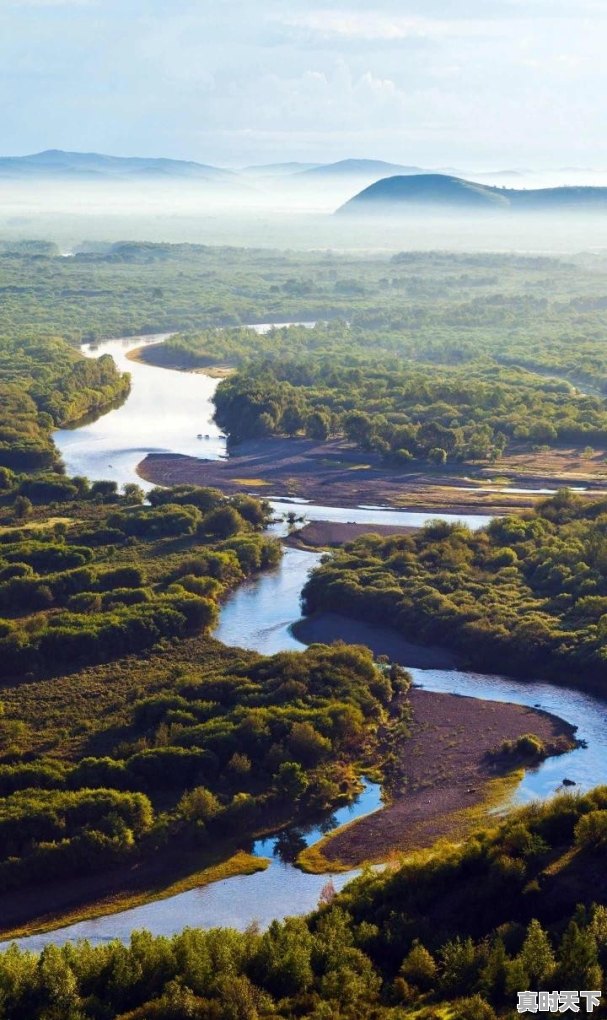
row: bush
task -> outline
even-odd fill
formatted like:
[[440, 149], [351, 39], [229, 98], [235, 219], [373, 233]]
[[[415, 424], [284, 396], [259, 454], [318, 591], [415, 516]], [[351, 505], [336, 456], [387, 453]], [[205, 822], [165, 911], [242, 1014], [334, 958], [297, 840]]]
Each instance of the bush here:
[[457, 1000], [452, 1005], [451, 1020], [496, 1020], [496, 1014], [492, 1007], [478, 994], [471, 997]]
[[241, 531], [245, 530], [245, 522], [243, 518], [237, 510], [230, 506], [226, 506], [213, 510], [204, 516], [200, 525], [200, 532], [203, 534], [209, 534], [221, 538], [228, 538], [239, 533]]
[[546, 757], [547, 751], [544, 743], [541, 738], [533, 734], [523, 734], [515, 740], [507, 740], [503, 742], [500, 748], [500, 753], [517, 758], [538, 760]]
[[216, 817], [221, 812], [221, 804], [215, 795], [204, 787], [200, 786], [184, 793], [177, 806], [177, 814], [185, 820], [206, 823]]
[[602, 848], [607, 846], [607, 810], [596, 810], [582, 816], [577, 823], [575, 827], [575, 838], [576, 844], [582, 848], [595, 849]]

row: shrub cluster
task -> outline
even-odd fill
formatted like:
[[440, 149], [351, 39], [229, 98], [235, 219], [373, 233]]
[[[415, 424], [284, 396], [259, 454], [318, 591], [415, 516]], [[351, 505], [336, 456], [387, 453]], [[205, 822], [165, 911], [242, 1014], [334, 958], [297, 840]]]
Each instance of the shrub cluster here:
[[588, 502], [565, 489], [527, 514], [494, 519], [487, 528], [472, 532], [462, 524], [431, 523], [414, 536], [363, 536], [329, 558], [311, 577], [304, 590], [304, 611], [334, 610], [372, 621], [386, 622], [421, 642], [448, 645], [460, 650], [474, 668], [526, 676], [556, 676], [578, 685], [604, 683], [607, 678], [607, 503], [604, 499]]

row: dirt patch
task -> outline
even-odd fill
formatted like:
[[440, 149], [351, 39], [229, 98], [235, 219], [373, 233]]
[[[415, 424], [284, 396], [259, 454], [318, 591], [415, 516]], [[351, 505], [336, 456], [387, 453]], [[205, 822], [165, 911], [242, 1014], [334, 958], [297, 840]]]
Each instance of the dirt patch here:
[[318, 548], [337, 547], [354, 540], [361, 535], [373, 533], [384, 537], [414, 533], [418, 529], [409, 526], [344, 523], [325, 521], [314, 521], [301, 528], [291, 532], [283, 541], [286, 545], [297, 548]]
[[291, 627], [292, 632], [297, 639], [308, 645], [314, 643], [323, 643], [330, 644], [338, 640], [351, 644], [364, 644], [376, 655], [386, 655], [393, 661], [405, 664], [411, 668], [434, 669], [454, 669], [463, 664], [456, 653], [448, 649], [435, 646], [422, 646], [404, 637], [393, 628], [380, 626], [335, 613], [326, 612], [303, 618]]
[[[548, 746], [573, 739], [574, 728], [562, 720], [545, 712], [521, 706], [414, 689], [411, 693], [412, 720], [411, 737], [403, 743], [398, 761], [394, 799], [388, 806], [343, 829], [323, 843], [322, 854], [327, 861], [354, 866], [366, 860], [384, 860], [392, 853], [408, 852], [430, 846], [440, 838], [462, 838], [479, 823], [480, 811], [487, 800], [491, 782], [505, 775], [509, 766], [491, 755], [506, 740], [514, 740], [526, 733], [535, 734]], [[563, 761], [563, 778], [567, 772]]]
[[[552, 451], [548, 454], [536, 455], [522, 452], [493, 465], [454, 467], [413, 471], [385, 464], [378, 455], [361, 451], [347, 443], [338, 441], [318, 442], [310, 439], [270, 437], [240, 444], [232, 456], [223, 460], [209, 461], [173, 454], [149, 454], [137, 469], [140, 476], [153, 484], [166, 485], [189, 483], [216, 487], [229, 495], [241, 491], [278, 498], [295, 498], [330, 506], [353, 507], [366, 504], [383, 505], [405, 510], [448, 511], [452, 513], [504, 514], [532, 508], [543, 495], [526, 492], [486, 491], [492, 476], [501, 475], [506, 482], [532, 487], [557, 487], [569, 484], [597, 486], [605, 466], [603, 454], [596, 454], [596, 463], [583, 459], [579, 450], [574, 464], [573, 451]], [[585, 474], [578, 469], [581, 463], [588, 469]], [[474, 478], [467, 477], [471, 469], [476, 473]]]
[[494, 475], [502, 474], [528, 484], [541, 485], [546, 483], [563, 486], [590, 485], [601, 484], [604, 489], [607, 484], [607, 450], [603, 448], [580, 447], [552, 448], [541, 450], [513, 449], [504, 457], [496, 461], [486, 473]]

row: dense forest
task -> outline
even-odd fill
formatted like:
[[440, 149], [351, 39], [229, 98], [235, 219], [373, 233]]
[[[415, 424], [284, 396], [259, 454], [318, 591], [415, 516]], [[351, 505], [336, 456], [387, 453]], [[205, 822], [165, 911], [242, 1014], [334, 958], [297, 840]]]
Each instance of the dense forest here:
[[[45, 528], [28, 526], [27, 517], [36, 502], [52, 499], [69, 507], [73, 515], [82, 502], [127, 504], [133, 498], [140, 504], [144, 498], [137, 486], [129, 486], [124, 497], [117, 496], [115, 483], [99, 482], [89, 486], [85, 479], [24, 478], [14, 487], [14, 514], [24, 525], [3, 528], [0, 540], [0, 677], [15, 679], [109, 659], [149, 647], [163, 636], [176, 636], [210, 628], [216, 619], [218, 601], [225, 591], [251, 573], [276, 563], [281, 553], [277, 542], [257, 534], [267, 522], [270, 508], [247, 496], [225, 500], [218, 491], [188, 488], [151, 492], [152, 506], [115, 506], [83, 524], [72, 517]], [[174, 545], [192, 558], [175, 563]], [[9, 503], [10, 491], [3, 498]]]
[[[257, 830], [353, 797], [362, 761], [378, 765], [377, 730], [405, 733], [407, 700], [394, 700], [408, 689], [405, 671], [379, 669], [366, 649], [314, 647], [303, 655], [283, 654], [268, 659], [230, 649], [221, 657], [208, 636], [223, 596], [246, 577], [278, 563], [281, 544], [263, 533], [270, 515], [269, 506], [247, 495], [225, 498], [218, 491], [189, 486], [152, 490], [143, 506], [143, 493], [132, 484], [119, 496], [115, 484], [56, 476], [14, 479], [0, 506], [0, 672], [5, 685], [0, 722], [0, 892], [6, 894], [37, 883], [49, 886], [65, 877], [90, 874], [169, 851], [177, 836], [181, 849], [225, 857]], [[116, 700], [123, 669], [139, 693], [117, 711]], [[99, 685], [106, 685], [107, 709], [98, 717]], [[47, 517], [51, 498], [56, 517]]]
[[[108, 358], [88, 362], [69, 354], [65, 345], [109, 336], [177, 330], [180, 334], [141, 355], [150, 362], [190, 368], [221, 364], [238, 368], [238, 373], [223, 383], [217, 394], [218, 419], [234, 440], [267, 434], [339, 436], [405, 467], [410, 462], [491, 459], [517, 444], [604, 444], [607, 437], [607, 415], [602, 394], [607, 381], [607, 362], [602, 341], [605, 306], [604, 266], [600, 259], [561, 260], [539, 257], [405, 253], [391, 257], [216, 249], [203, 246], [138, 244], [96, 245], [63, 259], [43, 244], [0, 250], [0, 376], [7, 413], [3, 421], [0, 463], [20, 467], [44, 467], [54, 462], [48, 428], [69, 423], [123, 398], [129, 382], [117, 376]], [[316, 329], [296, 327], [260, 337], [241, 323], [282, 319], [318, 320]]]
[[278, 328], [261, 337], [243, 326], [178, 334], [141, 354], [147, 362], [190, 370], [220, 365], [237, 371], [220, 385], [216, 397], [218, 421], [234, 441], [272, 434], [344, 439], [404, 466], [416, 461], [491, 460], [516, 446], [605, 444], [607, 419], [604, 396], [607, 374], [603, 340], [604, 299], [600, 294], [601, 278], [585, 266], [544, 259], [400, 255], [383, 264], [392, 274], [376, 280], [365, 265], [364, 283], [353, 291], [348, 314], [319, 321], [315, 327]]
[[[262, 250], [181, 244], [126, 243], [81, 245], [71, 257], [63, 257], [45, 243], [6, 244], [0, 252], [0, 335], [21, 339], [62, 337], [75, 344], [104, 337], [177, 330], [184, 331], [257, 322], [308, 321], [339, 316], [373, 330], [449, 334], [459, 347], [461, 328], [520, 332], [521, 351], [529, 349], [529, 336], [572, 333], [582, 356], [583, 340], [592, 343], [606, 298], [603, 257], [567, 259], [488, 254], [405, 253], [396, 256]], [[448, 304], [458, 311], [451, 323], [443, 312]], [[592, 351], [583, 353], [592, 374]]]
[[311, 576], [303, 592], [305, 612], [332, 610], [391, 625], [417, 641], [460, 648], [467, 662], [475, 668], [530, 677], [541, 675], [581, 686], [598, 684], [603, 690], [606, 678], [607, 574], [607, 500], [587, 501], [566, 489], [541, 503], [533, 513], [493, 519], [487, 528], [472, 532], [465, 525], [433, 521], [414, 535], [388, 537], [364, 536], [329, 557]]
[[122, 401], [129, 392], [129, 376], [119, 374], [111, 357], [103, 356], [98, 359], [86, 359], [61, 339], [43, 339], [13, 340], [0, 337], [0, 466], [23, 471], [57, 467], [58, 459], [51, 437], [52, 429], [74, 423], [88, 415], [97, 414]]
[[[328, 885], [322, 906], [311, 916], [273, 923], [267, 931], [187, 930], [169, 940], [135, 932], [128, 947], [116, 942], [94, 948], [86, 943], [45, 949], [39, 957], [13, 947], [0, 958], [0, 1015], [8, 1020], [31, 1020], [32, 1016], [68, 1020], [257, 1020], [267, 1017], [318, 1020], [495, 1020], [496, 1015], [513, 1018], [519, 989], [575, 989], [581, 1014], [592, 1001], [583, 991], [601, 990], [607, 965], [607, 909], [596, 902], [605, 896], [604, 854], [607, 843], [607, 792], [603, 787], [583, 797], [563, 796], [544, 806], [532, 805], [457, 848], [448, 848], [382, 873], [367, 872], [336, 899]], [[603, 1006], [591, 1011], [598, 1017], [607, 1015]]]
[[607, 440], [607, 408], [602, 398], [579, 395], [566, 381], [548, 380], [519, 367], [507, 368], [474, 362], [460, 368], [433, 366], [429, 376], [427, 368], [398, 366], [395, 357], [383, 361], [372, 354], [361, 356], [357, 364], [352, 352], [340, 360], [337, 355], [313, 353], [306, 358], [270, 359], [248, 366], [221, 383], [216, 393], [217, 421], [234, 441], [271, 434], [302, 435], [319, 440], [335, 436], [404, 466], [425, 460], [441, 465], [453, 460], [492, 460], [516, 444], [548, 445], [588, 444], [604, 445]]

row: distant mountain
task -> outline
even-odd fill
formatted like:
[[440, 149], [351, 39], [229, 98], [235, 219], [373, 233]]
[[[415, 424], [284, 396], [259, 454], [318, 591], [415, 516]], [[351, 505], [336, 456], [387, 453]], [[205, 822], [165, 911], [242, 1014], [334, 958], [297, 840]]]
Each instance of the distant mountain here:
[[175, 178], [210, 181], [229, 181], [235, 179], [235, 175], [230, 171], [194, 162], [160, 158], [136, 157], [118, 157], [95, 153], [68, 152], [60, 150], [47, 150], [36, 154], [17, 157], [0, 157], [0, 177], [25, 180], [40, 178], [77, 178], [97, 180], [106, 179], [160, 179]]
[[290, 162], [272, 164], [247, 166], [243, 168], [238, 172], [244, 175], [258, 177], [287, 177], [317, 168], [320, 164], [314, 163]]
[[607, 187], [568, 186], [528, 190], [491, 186], [441, 174], [420, 174], [412, 176], [395, 176], [384, 178], [361, 191], [337, 210], [337, 214], [364, 215], [393, 215], [416, 208], [441, 211], [520, 212], [607, 210]]
[[477, 178], [485, 180], [512, 178], [520, 178], [524, 176], [523, 172], [516, 170], [504, 170], [500, 171], [489, 171], [476, 173], [472, 175], [475, 179]]
[[299, 179], [303, 178], [317, 180], [323, 177], [333, 177], [340, 176], [385, 178], [396, 175], [423, 174], [424, 170], [419, 167], [394, 164], [379, 160], [363, 159], [346, 159], [334, 163], [319, 165], [303, 171], [298, 174]]

